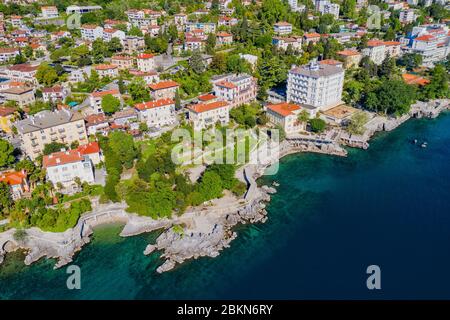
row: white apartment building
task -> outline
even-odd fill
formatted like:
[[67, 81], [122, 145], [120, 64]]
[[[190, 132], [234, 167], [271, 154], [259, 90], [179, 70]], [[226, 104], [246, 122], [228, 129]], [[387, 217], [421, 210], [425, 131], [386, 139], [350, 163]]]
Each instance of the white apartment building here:
[[123, 47], [124, 47], [123, 51], [128, 54], [133, 54], [137, 52], [139, 52], [145, 49], [145, 42], [144, 37], [132, 36], [126, 36], [123, 42]]
[[406, 10], [404, 10], [400, 11], [399, 17], [399, 21], [404, 24], [408, 24], [414, 22], [416, 19], [416, 15], [414, 10], [410, 9]]
[[111, 64], [103, 64], [95, 66], [95, 69], [98, 73], [100, 77], [100, 78], [107, 77], [113, 78], [119, 76], [119, 70], [118, 66]]
[[216, 24], [214, 23], [209, 23], [191, 22], [187, 22], [185, 26], [185, 32], [191, 32], [195, 30], [201, 30], [206, 34], [211, 33], [215, 33], [216, 31]]
[[150, 54], [142, 53], [144, 54], [140, 54], [136, 57], [137, 63], [137, 67], [139, 71], [145, 72], [149, 72], [155, 69], [154, 55]]
[[9, 60], [13, 59], [18, 55], [20, 54], [20, 49], [18, 48], [0, 48], [0, 63], [8, 62]]
[[281, 126], [287, 134], [295, 133], [300, 131], [304, 129], [304, 125], [298, 121], [298, 116], [302, 109], [299, 105], [291, 103], [285, 102], [280, 103], [268, 105], [266, 109], [266, 113], [269, 121], [275, 125]]
[[298, 67], [294, 66], [288, 73], [287, 88], [287, 101], [298, 104], [309, 106], [318, 111], [327, 109], [341, 103], [345, 71], [340, 67], [327, 64], [318, 64], [314, 62], [309, 63], [311, 64]]
[[46, 171], [46, 179], [55, 185], [61, 183], [64, 187], [74, 183], [76, 178], [80, 178], [81, 182], [93, 183], [95, 179], [94, 174], [94, 166], [88, 155], [82, 155], [78, 150], [68, 150], [66, 151], [56, 152], [43, 157], [43, 167]]
[[64, 100], [69, 94], [69, 90], [63, 87], [59, 86], [53, 86], [55, 87], [48, 88], [44, 88], [40, 91], [42, 91], [42, 97], [45, 102], [49, 102], [64, 101]]
[[102, 34], [103, 41], [108, 42], [109, 42], [114, 38], [118, 38], [122, 44], [126, 36], [125, 32], [121, 31], [123, 30], [111, 29], [106, 29], [106, 27], [103, 31], [103, 36]]
[[435, 62], [444, 60], [450, 52], [450, 43], [449, 28], [443, 24], [437, 24], [433, 25], [423, 25], [414, 27], [411, 34], [411, 39], [409, 43], [410, 51], [422, 55], [423, 59], [423, 65], [428, 66], [433, 66]]
[[59, 16], [58, 10], [56, 6], [42, 6], [41, 9], [42, 17], [45, 18], [55, 18]]
[[102, 10], [102, 7], [97, 5], [93, 6], [85, 6], [71, 5], [66, 8], [66, 13], [69, 14], [77, 13], [81, 14], [95, 11], [100, 10]]
[[320, 12], [322, 14], [332, 14], [337, 20], [339, 17], [339, 13], [340, 7], [339, 5], [335, 3], [331, 3], [330, 1], [326, 0], [316, 0], [315, 3], [316, 10]]
[[39, 66], [33, 66], [29, 64], [20, 64], [14, 65], [9, 66], [5, 69], [0, 72], [0, 76], [11, 80], [17, 82], [21, 82], [30, 83], [34, 85], [38, 85], [37, 79], [35, 77], [38, 67]]
[[385, 58], [386, 50], [386, 46], [384, 42], [380, 40], [371, 40], [367, 42], [367, 47], [362, 50], [363, 57], [364, 56], [368, 56], [375, 64], [380, 65], [384, 59]]
[[137, 112], [139, 121], [144, 122], [150, 127], [158, 128], [170, 125], [175, 124], [176, 120], [175, 105], [175, 101], [171, 99], [165, 98], [134, 105]]
[[280, 35], [286, 35], [292, 33], [293, 28], [292, 25], [292, 24], [285, 22], [278, 22], [274, 24], [273, 29], [275, 34]]
[[303, 12], [306, 8], [306, 6], [302, 4], [299, 5], [298, 2], [298, 0], [288, 0], [288, 3], [290, 7], [293, 12]]
[[27, 156], [34, 160], [43, 150], [45, 145], [54, 142], [70, 144], [75, 141], [81, 142], [79, 144], [87, 143], [87, 137], [84, 119], [80, 113], [74, 113], [64, 108], [53, 112], [48, 110], [42, 111], [23, 120], [19, 121], [13, 124], [17, 129], [21, 142], [21, 146]]
[[250, 75], [246, 74], [230, 74], [226, 75], [218, 76], [212, 78], [213, 88], [214, 93], [218, 98], [227, 102], [231, 108], [235, 107], [252, 102], [256, 99], [257, 91], [257, 82], [255, 78]]
[[229, 115], [230, 107], [228, 103], [224, 101], [216, 101], [209, 103], [202, 103], [193, 105], [188, 107], [189, 115], [189, 120], [193, 125], [194, 130], [199, 130], [204, 129], [217, 123], [222, 123], [220, 124], [225, 125], [229, 123]]
[[90, 41], [92, 42], [99, 38], [103, 38], [103, 28], [99, 26], [86, 24], [82, 25], [80, 29], [81, 33], [81, 38], [84, 40]]
[[272, 43], [277, 49], [281, 49], [286, 50], [290, 45], [293, 50], [298, 52], [302, 50], [302, 37], [296, 36], [292, 36], [290, 37], [275, 37], [272, 39]]

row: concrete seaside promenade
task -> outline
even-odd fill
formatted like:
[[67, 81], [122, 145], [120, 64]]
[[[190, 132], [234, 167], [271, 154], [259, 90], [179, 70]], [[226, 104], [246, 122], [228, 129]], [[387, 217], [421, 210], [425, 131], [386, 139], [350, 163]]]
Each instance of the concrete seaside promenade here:
[[[71, 263], [75, 253], [88, 243], [95, 227], [102, 224], [117, 222], [125, 224], [120, 236], [132, 236], [160, 229], [164, 230], [154, 244], [149, 244], [143, 254], [149, 254], [155, 250], [162, 251], [161, 258], [165, 259], [164, 263], [158, 267], [157, 272], [164, 272], [189, 259], [205, 256], [215, 257], [238, 235], [231, 229], [238, 223], [266, 222], [265, 202], [270, 201], [270, 194], [276, 192], [272, 187], [257, 187], [256, 180], [270, 166], [286, 155], [299, 152], [315, 152], [343, 156], [348, 153], [340, 144], [367, 149], [369, 140], [377, 131], [391, 131], [411, 117], [436, 117], [441, 112], [449, 108], [449, 99], [427, 102], [419, 102], [412, 106], [410, 113], [400, 118], [391, 118], [375, 116], [366, 124], [366, 133], [362, 136], [350, 136], [342, 132], [332, 133], [324, 137], [310, 136], [290, 136], [279, 145], [267, 146], [271, 151], [269, 155], [258, 154], [258, 163], [244, 165], [236, 173], [237, 178], [247, 184], [247, 191], [243, 198], [237, 198], [228, 192], [224, 192], [224, 197], [210, 201], [198, 207], [192, 208], [179, 217], [167, 218], [155, 220], [126, 212], [127, 203], [99, 204], [98, 199], [92, 199], [93, 211], [83, 215], [75, 227], [62, 233], [44, 232], [37, 228], [26, 229], [27, 237], [22, 242], [14, 239], [15, 228], [0, 233], [0, 264], [3, 260], [6, 253], [23, 248], [27, 252], [24, 263], [28, 265], [44, 257], [57, 259], [55, 269]], [[184, 229], [181, 233], [172, 227], [179, 224]], [[250, 157], [255, 157], [259, 150], [253, 150]]]

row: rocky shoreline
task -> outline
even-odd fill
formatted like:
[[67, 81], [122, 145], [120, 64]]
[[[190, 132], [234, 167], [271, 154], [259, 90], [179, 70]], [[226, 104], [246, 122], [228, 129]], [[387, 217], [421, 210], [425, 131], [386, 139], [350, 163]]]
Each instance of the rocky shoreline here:
[[277, 191], [272, 187], [266, 186], [258, 187], [256, 181], [265, 171], [270, 166], [286, 155], [301, 152], [315, 152], [343, 156], [348, 154], [341, 144], [352, 147], [367, 148], [369, 139], [378, 131], [391, 131], [412, 117], [436, 117], [444, 110], [449, 109], [449, 99], [444, 99], [426, 103], [420, 102], [412, 106], [410, 113], [400, 118], [390, 118], [375, 116], [366, 126], [366, 133], [362, 136], [338, 135], [333, 142], [319, 143], [295, 137], [287, 139], [279, 145], [269, 146], [270, 154], [262, 156], [258, 154], [258, 164], [248, 164], [238, 170], [236, 174], [239, 179], [247, 184], [248, 189], [243, 198], [237, 198], [227, 191], [223, 198], [213, 200], [199, 207], [193, 208], [178, 217], [156, 220], [127, 213], [125, 203], [107, 204], [100, 204], [96, 198], [92, 200], [93, 211], [82, 216], [75, 227], [62, 233], [44, 232], [37, 228], [26, 229], [27, 235], [24, 240], [16, 240], [14, 236], [15, 228], [0, 233], [0, 265], [6, 254], [19, 249], [26, 250], [25, 264], [29, 265], [43, 257], [57, 259], [54, 268], [59, 268], [72, 262], [74, 254], [88, 243], [95, 227], [99, 225], [116, 222], [126, 224], [119, 235], [126, 237], [161, 229], [163, 230], [154, 244], [150, 244], [144, 249], [144, 254], [150, 254], [156, 250], [163, 252], [161, 258], [165, 259], [164, 263], [157, 268], [158, 273], [166, 272], [187, 260], [206, 256], [215, 257], [238, 236], [232, 229], [238, 224], [263, 222], [267, 221], [266, 203], [270, 201], [270, 195]]

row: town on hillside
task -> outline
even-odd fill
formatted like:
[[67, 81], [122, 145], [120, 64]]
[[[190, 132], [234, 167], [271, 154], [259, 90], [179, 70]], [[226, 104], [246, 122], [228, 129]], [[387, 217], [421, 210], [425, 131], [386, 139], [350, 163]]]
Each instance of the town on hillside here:
[[281, 140], [290, 139], [305, 145], [305, 150], [319, 151], [334, 143], [365, 147], [368, 135], [384, 119], [399, 119], [410, 113], [413, 105], [449, 98], [450, 6], [446, 0], [175, 0], [167, 1], [87, 0], [3, 0], [0, 7], [0, 232], [15, 227], [18, 231], [34, 226], [46, 231], [61, 232], [74, 227], [82, 214], [92, 210], [91, 200], [95, 198], [102, 203], [126, 202], [129, 212], [157, 219], [181, 214], [190, 208], [221, 197], [224, 193], [243, 198], [247, 185], [236, 177], [237, 164], [205, 164], [197, 168], [191, 164], [174, 164], [171, 158], [173, 130], [183, 128], [192, 133], [214, 129], [279, 130]]

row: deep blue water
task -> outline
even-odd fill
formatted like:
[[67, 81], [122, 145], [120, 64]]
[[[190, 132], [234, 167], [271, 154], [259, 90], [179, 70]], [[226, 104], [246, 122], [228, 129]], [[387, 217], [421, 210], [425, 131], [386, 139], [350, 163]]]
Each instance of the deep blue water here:
[[[159, 275], [154, 271], [161, 262], [158, 252], [146, 257], [142, 253], [146, 245], [158, 236], [154, 233], [124, 239], [117, 236], [121, 226], [114, 225], [101, 227], [95, 231], [93, 241], [78, 254], [74, 262], [82, 268], [82, 290], [67, 291], [65, 269], [53, 270], [54, 261], [44, 259], [29, 268], [22, 265], [19, 253], [9, 255], [0, 270], [0, 299], [84, 299], [109, 298], [113, 299], [240, 298], [294, 299], [395, 298], [450, 298], [450, 184], [450, 114], [446, 113], [434, 120], [412, 120], [393, 132], [379, 135], [367, 150], [351, 150], [347, 158], [310, 154], [293, 155], [282, 159], [278, 175], [261, 178], [261, 184], [277, 181], [281, 184], [268, 207], [269, 219], [265, 224], [239, 226], [237, 230], [239, 236], [219, 257], [198, 259], [177, 267], [174, 271]], [[381, 291], [371, 291], [366, 288], [366, 267], [373, 264], [381, 267]], [[426, 149], [412, 143], [413, 139], [429, 142]]]

